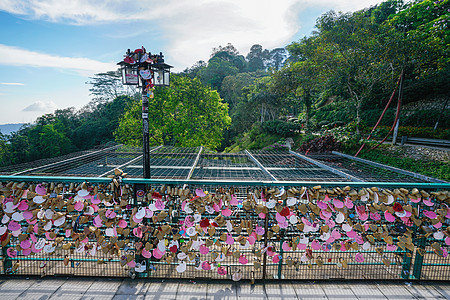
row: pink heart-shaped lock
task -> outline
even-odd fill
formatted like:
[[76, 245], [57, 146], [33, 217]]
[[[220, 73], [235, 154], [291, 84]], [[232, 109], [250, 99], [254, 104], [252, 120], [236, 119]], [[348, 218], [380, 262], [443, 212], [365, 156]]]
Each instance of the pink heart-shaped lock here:
[[333, 205], [337, 208], [342, 208], [344, 207], [344, 203], [340, 200], [335, 198], [334, 200], [333, 198]]
[[387, 211], [384, 213], [385, 219], [389, 222], [393, 222], [395, 221], [395, 217], [390, 213]]
[[227, 237], [226, 242], [228, 245], [232, 245], [234, 244], [234, 240], [231, 234], [227, 234]]
[[248, 259], [244, 256], [246, 255], [241, 255], [239, 258], [239, 263], [243, 264], [244, 265], [248, 263]]
[[290, 248], [289, 245], [287, 241], [284, 241], [282, 244], [282, 249], [285, 251], [289, 251], [291, 250], [291, 246]]
[[208, 254], [210, 250], [206, 245], [201, 245], [199, 249], [200, 253], [204, 255]]
[[321, 248], [321, 244], [316, 240], [313, 240], [311, 244], [311, 248], [314, 250], [319, 250]]
[[231, 216], [231, 215], [233, 211], [231, 210], [227, 207], [227, 208], [222, 210], [222, 214], [224, 217], [228, 217]]
[[364, 256], [360, 253], [358, 252], [355, 256], [355, 261], [356, 261], [360, 263], [364, 262]]

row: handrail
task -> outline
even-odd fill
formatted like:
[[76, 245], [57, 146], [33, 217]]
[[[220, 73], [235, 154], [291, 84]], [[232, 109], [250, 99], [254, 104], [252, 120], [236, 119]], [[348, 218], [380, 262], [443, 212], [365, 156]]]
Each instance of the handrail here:
[[[226, 185], [249, 186], [315, 186], [319, 185], [324, 186], [342, 186], [357, 187], [402, 188], [408, 188], [441, 189], [450, 189], [450, 183], [426, 183], [404, 182], [338, 182], [328, 181], [324, 182], [316, 181], [248, 181], [244, 180], [240, 181], [236, 180], [196, 180], [174, 179], [155, 179], [133, 178], [123, 178], [122, 181], [126, 184], [135, 184], [160, 185], [177, 184], [182, 185], [186, 184], [197, 185]], [[16, 181], [20, 182], [24, 181], [35, 182], [79, 182], [102, 183], [106, 184], [111, 182], [111, 178], [89, 177], [70, 177], [48, 176], [22, 176], [0, 175], [0, 181]]]

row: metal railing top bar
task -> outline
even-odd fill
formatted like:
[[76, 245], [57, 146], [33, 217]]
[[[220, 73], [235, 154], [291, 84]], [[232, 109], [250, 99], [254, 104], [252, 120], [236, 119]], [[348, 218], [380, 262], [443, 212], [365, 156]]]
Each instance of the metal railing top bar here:
[[[450, 183], [426, 183], [404, 182], [363, 182], [313, 181], [272, 181], [256, 180], [252, 181], [244, 180], [202, 180], [170, 179], [158, 179], [128, 178], [122, 178], [123, 183], [130, 184], [165, 185], [182, 185], [186, 184], [197, 185], [201, 185], [250, 186], [315, 186], [320, 185], [325, 187], [330, 186], [370, 187], [389, 188], [409, 188], [440, 189], [450, 189]], [[0, 175], [0, 181], [17, 181], [40, 182], [80, 182], [103, 183], [110, 183], [112, 179], [103, 177], [71, 177], [49, 176], [22, 176]]]
[[338, 170], [322, 163], [315, 160], [306, 156], [300, 154], [296, 152], [289, 150], [289, 153], [300, 158], [316, 165], [333, 173], [337, 175], [342, 176], [354, 182], [361, 182], [365, 181], [360, 178], [351, 175], [347, 173], [340, 170]]
[[248, 156], [256, 165], [260, 167], [262, 171], [268, 175], [272, 180], [277, 181], [278, 181], [276, 177], [271, 174], [254, 156], [247, 150], [245, 150], [245, 152]]
[[435, 183], [448, 183], [446, 181], [424, 175], [410, 171], [405, 170], [394, 167], [379, 163], [367, 160], [349, 155], [341, 153], [336, 151], [332, 151], [333, 154], [353, 160], [368, 164], [376, 167], [385, 169], [396, 172], [397, 173], [409, 176], [423, 180]]

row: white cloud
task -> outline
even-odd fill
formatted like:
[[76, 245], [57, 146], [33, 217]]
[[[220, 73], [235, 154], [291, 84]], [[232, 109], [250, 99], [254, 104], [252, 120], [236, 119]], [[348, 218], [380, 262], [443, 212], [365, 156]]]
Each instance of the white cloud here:
[[212, 48], [231, 43], [243, 52], [246, 53], [252, 45], [258, 43], [267, 48], [273, 48], [283, 46], [290, 42], [303, 24], [298, 17], [300, 12], [310, 9], [323, 9], [322, 13], [331, 9], [339, 11], [353, 11], [382, 2], [381, 0], [278, 0], [167, 0], [163, 1], [151, 0], [106, 0], [102, 1], [82, 0], [3, 0], [0, 4], [0, 10], [33, 18], [79, 25], [116, 22], [117, 23], [139, 21], [139, 28], [145, 28], [147, 23], [149, 32], [163, 28], [160, 35], [167, 39], [168, 45], [167, 50], [161, 49], [172, 61], [168, 63], [184, 67], [193, 64], [196, 60], [208, 58]]
[[2, 85], [17, 86], [21, 86], [25, 85], [23, 83], [7, 82], [4, 82], [0, 83]]
[[36, 112], [51, 112], [55, 110], [57, 106], [56, 105], [54, 102], [50, 101], [46, 102], [41, 101], [37, 101], [32, 104], [24, 108], [23, 111]]
[[73, 70], [88, 76], [95, 73], [113, 70], [117, 68], [116, 64], [112, 63], [106, 63], [86, 58], [65, 57], [36, 52], [6, 45], [0, 44], [0, 65], [20, 66], [39, 67], [51, 67], [66, 70]]

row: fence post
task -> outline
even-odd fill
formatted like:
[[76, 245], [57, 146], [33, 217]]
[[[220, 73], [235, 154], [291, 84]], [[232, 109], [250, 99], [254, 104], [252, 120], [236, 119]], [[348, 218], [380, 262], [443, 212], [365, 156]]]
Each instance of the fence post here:
[[[409, 279], [410, 275], [411, 265], [412, 259], [412, 253], [411, 251], [407, 249], [403, 256], [403, 260], [401, 276], [404, 279]], [[408, 256], [409, 253], [411, 256]]]
[[[424, 256], [420, 255], [418, 251], [416, 249], [416, 254], [414, 262], [413, 270], [413, 274], [412, 275], [414, 279], [420, 279], [423, 264], [423, 260]], [[418, 238], [414, 240], [416, 248], [421, 247], [421, 248], [426, 249], [426, 237], [422, 235]], [[424, 217], [423, 216], [420, 210], [420, 206], [419, 203], [416, 203], [412, 206], [417, 209], [418, 214], [418, 218]], [[414, 233], [416, 233], [420, 230], [420, 227], [419, 227], [414, 224], [413, 229]], [[414, 236], [415, 238], [416, 234]]]
[[[139, 191], [144, 191], [144, 198], [146, 195], [145, 193], [146, 187], [144, 184], [134, 184], [133, 187], [133, 205], [132, 203], [133, 208], [138, 206], [139, 204], [139, 198], [138, 194], [142, 192]], [[145, 259], [145, 261], [147, 268], [144, 274], [144, 272], [137, 274], [135, 274], [139, 277], [149, 277], [149, 260], [141, 255], [136, 254], [135, 257], [135, 261], [142, 263]], [[138, 238], [134, 237], [135, 244], [138, 240]], [[145, 245], [144, 243], [142, 247], [146, 246]]]
[[284, 256], [283, 258], [284, 251], [282, 247], [282, 245], [285, 240], [285, 234], [284, 230], [282, 231], [281, 232], [280, 247], [280, 251], [279, 255], [280, 257], [278, 265], [278, 273], [277, 275], [278, 279], [281, 279], [282, 275], [282, 267]]
[[[282, 246], [285, 240], [286, 229], [281, 229], [280, 249], [280, 257], [278, 265], [278, 279], [281, 279], [282, 275], [282, 269], [284, 257], [284, 251]], [[286, 200], [283, 200], [283, 206], [286, 207]]]
[[264, 251], [263, 262], [263, 266], [262, 279], [265, 280], [266, 278], [266, 274], [267, 270], [266, 266], [267, 262], [267, 252], [268, 240], [267, 242], [268, 225], [269, 213], [267, 213], [265, 219], [265, 223], [264, 242], [264, 249], [267, 249]]
[[[420, 255], [417, 250], [414, 262], [413, 270], [413, 274], [412, 274], [414, 279], [418, 279], [418, 281], [421, 277], [422, 268], [423, 264], [424, 255]], [[415, 246], [425, 249], [426, 244], [426, 240], [425, 236], [421, 236], [417, 241], [417, 245]]]

